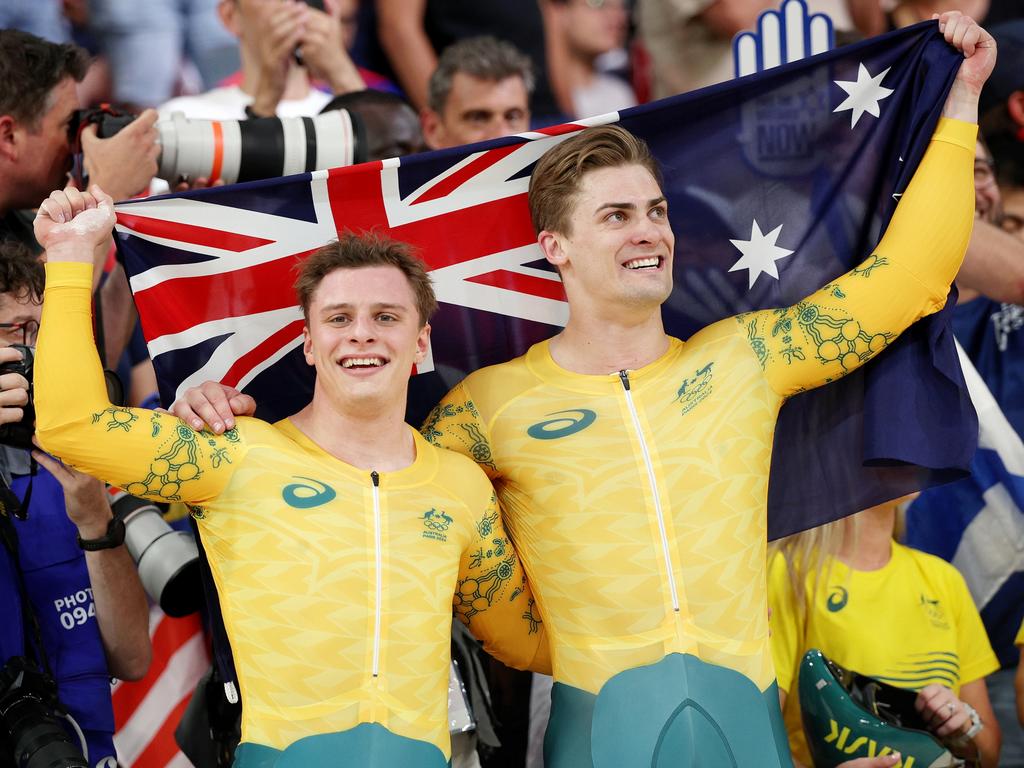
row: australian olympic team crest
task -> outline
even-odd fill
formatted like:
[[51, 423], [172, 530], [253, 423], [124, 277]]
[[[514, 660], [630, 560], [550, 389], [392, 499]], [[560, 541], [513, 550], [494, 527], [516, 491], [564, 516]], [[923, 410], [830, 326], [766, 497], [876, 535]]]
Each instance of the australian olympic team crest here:
[[422, 514], [421, 518], [424, 529], [422, 533], [423, 538], [446, 542], [447, 538], [446, 532], [455, 520], [445, 512], [432, 508]]
[[682, 406], [682, 415], [686, 415], [711, 395], [713, 389], [712, 380], [712, 370], [714, 363], [710, 362], [698, 370], [694, 374], [683, 381], [677, 392], [676, 399]]

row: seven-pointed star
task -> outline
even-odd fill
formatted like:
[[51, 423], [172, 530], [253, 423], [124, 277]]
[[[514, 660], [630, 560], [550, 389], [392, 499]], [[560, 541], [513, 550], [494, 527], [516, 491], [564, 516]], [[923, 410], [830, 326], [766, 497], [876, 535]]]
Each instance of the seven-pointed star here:
[[879, 102], [891, 95], [894, 91], [879, 85], [891, 68], [887, 68], [878, 75], [873, 78], [863, 63], [860, 62], [856, 81], [833, 81], [848, 94], [847, 98], [832, 111], [835, 112], [851, 110], [851, 129], [855, 127], [861, 116], [866, 112], [876, 117], [880, 116]]
[[745, 269], [749, 270], [748, 275], [749, 284], [748, 289], [752, 288], [759, 275], [763, 273], [767, 274], [778, 280], [779, 276], [775, 261], [792, 254], [793, 250], [788, 250], [775, 245], [782, 228], [782, 224], [766, 235], [762, 233], [759, 225], [755, 218], [752, 224], [750, 241], [736, 240], [729, 240], [742, 254], [740, 258], [729, 270], [730, 272]]

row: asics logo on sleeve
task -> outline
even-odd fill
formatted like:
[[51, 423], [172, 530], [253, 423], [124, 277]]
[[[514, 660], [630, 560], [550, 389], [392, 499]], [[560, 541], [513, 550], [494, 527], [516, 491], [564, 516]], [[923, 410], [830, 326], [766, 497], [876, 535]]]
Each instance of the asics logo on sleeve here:
[[289, 484], [282, 489], [282, 498], [289, 506], [300, 509], [308, 509], [328, 503], [336, 497], [336, 491], [330, 486], [318, 480], [295, 475], [295, 479], [307, 482]]
[[540, 422], [529, 427], [526, 432], [530, 437], [541, 440], [550, 440], [562, 438], [579, 432], [593, 424], [597, 417], [594, 411], [587, 409], [574, 409], [550, 413], [546, 416], [555, 416], [555, 418]]

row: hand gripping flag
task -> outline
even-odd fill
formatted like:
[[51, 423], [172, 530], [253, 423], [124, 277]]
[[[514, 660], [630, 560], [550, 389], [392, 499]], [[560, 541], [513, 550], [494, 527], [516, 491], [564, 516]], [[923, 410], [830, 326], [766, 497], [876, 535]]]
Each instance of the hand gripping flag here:
[[[220, 380], [254, 394], [266, 419], [281, 418], [301, 408], [312, 396], [312, 373], [300, 356], [302, 320], [292, 289], [294, 264], [344, 230], [381, 229], [418, 247], [431, 272], [442, 309], [434, 319], [430, 357], [412, 380], [409, 419], [415, 423], [467, 371], [509, 359], [564, 325], [568, 309], [559, 279], [541, 256], [525, 203], [530, 173], [540, 154], [585, 126], [616, 122], [646, 140], [663, 167], [671, 220], [676, 234], [675, 289], [663, 309], [667, 330], [683, 339], [710, 322], [738, 312], [794, 303], [865, 258], [878, 241], [928, 142], [961, 57], [941, 40], [934, 21], [693, 93], [563, 126], [454, 149], [279, 179], [119, 204], [117, 238], [166, 403], [203, 380]], [[865, 369], [820, 390], [797, 395], [783, 408], [776, 434], [769, 499], [769, 528], [773, 538], [816, 525], [918, 488], [962, 476], [974, 451], [976, 424], [942, 314], [920, 323]]]

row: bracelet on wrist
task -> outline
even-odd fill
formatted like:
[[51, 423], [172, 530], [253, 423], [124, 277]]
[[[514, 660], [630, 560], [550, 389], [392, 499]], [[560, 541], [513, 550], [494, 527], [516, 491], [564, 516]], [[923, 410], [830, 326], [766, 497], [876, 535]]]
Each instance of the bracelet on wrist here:
[[948, 740], [949, 744], [954, 747], [965, 747], [972, 743], [977, 734], [984, 728], [984, 724], [981, 720], [976, 710], [970, 705], [965, 702], [961, 702], [961, 705], [970, 718], [970, 727], [962, 734]]

